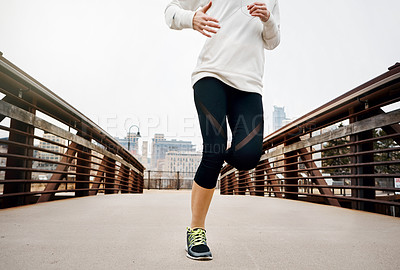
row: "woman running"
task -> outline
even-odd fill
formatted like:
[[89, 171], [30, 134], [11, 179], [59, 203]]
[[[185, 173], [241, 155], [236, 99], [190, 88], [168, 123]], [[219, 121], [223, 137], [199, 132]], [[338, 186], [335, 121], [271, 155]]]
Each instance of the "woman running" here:
[[[187, 255], [190, 259], [208, 260], [213, 258], [206, 240], [205, 220], [214, 191], [218, 177], [224, 161], [231, 165], [239, 170], [249, 170], [256, 167], [262, 154], [263, 129], [264, 123], [262, 97], [264, 66], [264, 49], [273, 50], [280, 42], [280, 22], [278, 0], [267, 0], [256, 2], [243, 0], [172, 0], [165, 9], [165, 17], [167, 25], [172, 29], [180, 30], [186, 28], [191, 28], [208, 37], [199, 56], [197, 64], [192, 74], [192, 80], [194, 101], [198, 115], [203, 141], [203, 150], [201, 162], [195, 174], [191, 197], [191, 207], [192, 215], [191, 224], [186, 233]], [[226, 117], [232, 134], [231, 146], [227, 150], [227, 128]]]

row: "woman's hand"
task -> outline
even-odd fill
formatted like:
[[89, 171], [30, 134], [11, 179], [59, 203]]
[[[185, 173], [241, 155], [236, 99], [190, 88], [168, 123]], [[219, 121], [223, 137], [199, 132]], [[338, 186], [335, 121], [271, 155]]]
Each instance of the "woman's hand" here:
[[247, 10], [248, 9], [251, 16], [259, 17], [262, 22], [267, 22], [270, 16], [270, 13], [267, 8], [265, 3], [256, 2], [252, 4], [247, 6]]
[[207, 33], [207, 32], [216, 34], [218, 32], [215, 30], [220, 28], [218, 20], [211, 17], [206, 14], [206, 13], [213, 3], [210, 1], [208, 4], [198, 11], [195, 14], [193, 18], [193, 29], [199, 32], [208, 37], [211, 37], [211, 35]]

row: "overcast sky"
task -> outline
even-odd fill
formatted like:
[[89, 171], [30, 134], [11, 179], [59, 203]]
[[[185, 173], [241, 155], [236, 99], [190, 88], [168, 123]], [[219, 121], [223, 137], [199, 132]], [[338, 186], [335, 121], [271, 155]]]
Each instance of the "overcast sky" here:
[[[129, 127], [134, 124], [139, 125], [143, 140], [151, 140], [154, 133], [165, 133], [168, 140], [173, 138], [193, 141], [201, 149], [201, 135], [193, 99], [190, 77], [199, 53], [206, 38], [197, 32], [187, 29], [181, 31], [171, 30], [166, 26], [163, 13], [168, 0], [139, 1], [129, 0], [97, 1], [73, 0], [0, 0], [0, 49], [5, 57], [53, 91], [114, 136], [124, 137]], [[388, 67], [400, 60], [400, 0], [305, 0], [280, 0], [281, 26], [281, 44], [275, 50], [267, 51], [263, 98], [265, 115], [265, 135], [272, 131], [272, 115], [273, 105], [284, 106], [288, 117], [293, 118], [298, 117], [386, 71]]]

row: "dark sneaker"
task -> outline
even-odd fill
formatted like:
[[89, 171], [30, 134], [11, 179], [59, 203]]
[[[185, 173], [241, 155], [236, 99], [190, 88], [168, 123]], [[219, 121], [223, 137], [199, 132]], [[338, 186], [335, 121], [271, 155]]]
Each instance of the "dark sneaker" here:
[[206, 232], [204, 229], [200, 228], [191, 229], [190, 227], [187, 227], [187, 243], [186, 245], [187, 257], [197, 260], [210, 260], [212, 259], [212, 255], [206, 241]]

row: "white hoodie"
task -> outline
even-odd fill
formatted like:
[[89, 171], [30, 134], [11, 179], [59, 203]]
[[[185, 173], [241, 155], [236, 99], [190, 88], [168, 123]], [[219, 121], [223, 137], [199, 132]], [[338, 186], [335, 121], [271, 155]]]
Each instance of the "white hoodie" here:
[[[201, 78], [208, 76], [214, 77], [235, 88], [240, 90], [262, 94], [263, 84], [264, 65], [265, 61], [264, 49], [272, 50], [280, 44], [280, 21], [278, 0], [213, 0], [211, 8], [207, 12], [208, 15], [218, 20], [221, 28], [217, 30], [217, 34], [212, 34], [212, 38], [207, 38], [203, 48], [199, 56], [197, 64], [192, 74], [192, 86]], [[173, 0], [167, 6], [165, 10], [165, 17], [167, 25], [173, 29], [180, 30], [186, 28], [193, 28], [193, 18], [195, 11], [209, 3], [209, 0]], [[254, 2], [264, 2], [271, 14], [269, 20], [264, 23], [257, 17], [250, 16], [246, 6]]]

